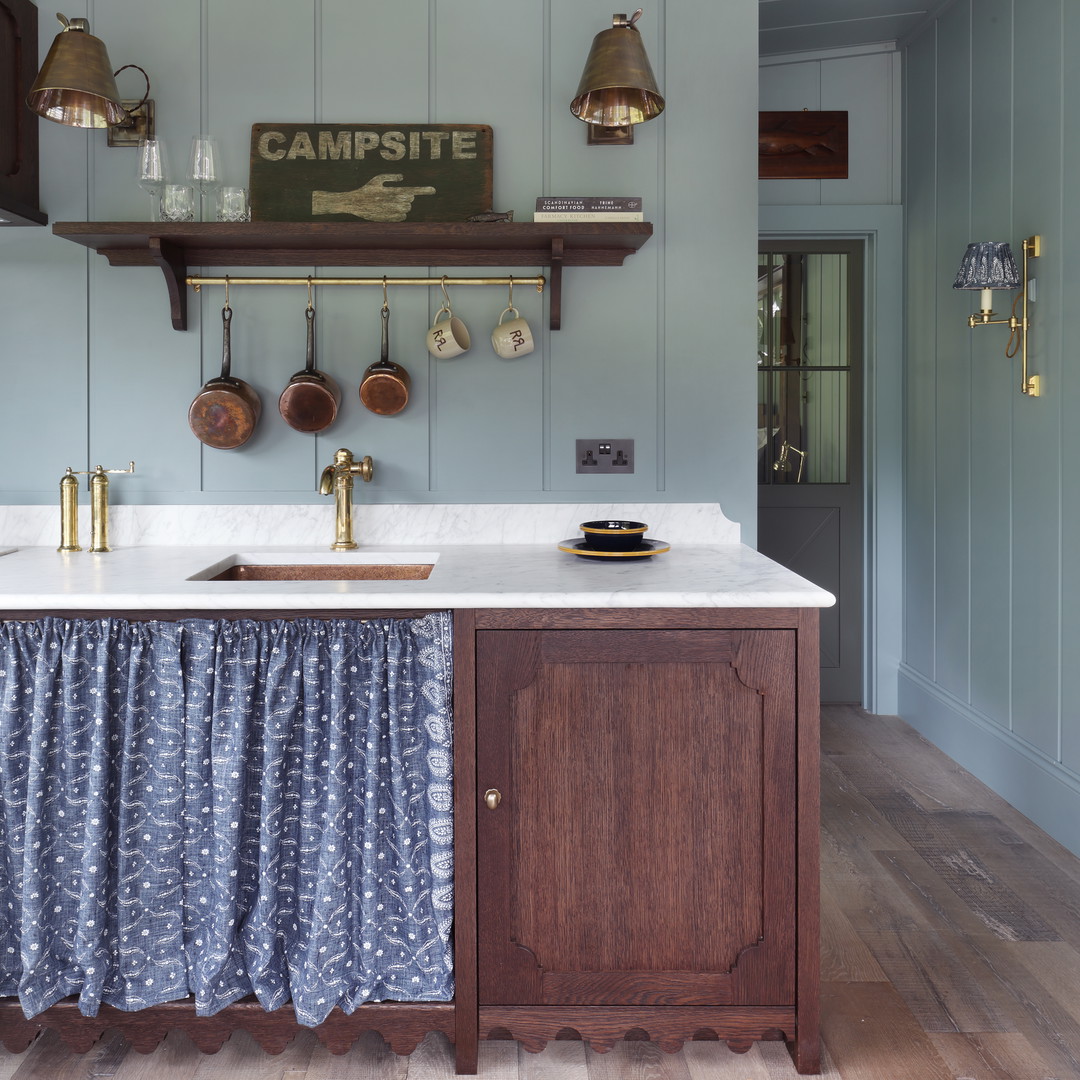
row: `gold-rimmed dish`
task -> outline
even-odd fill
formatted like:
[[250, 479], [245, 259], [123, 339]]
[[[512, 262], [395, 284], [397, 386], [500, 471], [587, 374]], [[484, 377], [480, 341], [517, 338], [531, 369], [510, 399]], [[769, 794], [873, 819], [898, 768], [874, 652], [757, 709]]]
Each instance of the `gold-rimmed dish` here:
[[638, 547], [643, 541], [648, 524], [637, 521], [613, 519], [600, 519], [581, 523], [579, 527], [584, 534], [584, 538], [589, 547], [599, 550], [621, 552]]
[[558, 550], [586, 558], [622, 560], [644, 559], [670, 550], [670, 544], [661, 540], [643, 539], [633, 548], [621, 551], [597, 549], [589, 545], [587, 540], [579, 537], [566, 539], [558, 544]]

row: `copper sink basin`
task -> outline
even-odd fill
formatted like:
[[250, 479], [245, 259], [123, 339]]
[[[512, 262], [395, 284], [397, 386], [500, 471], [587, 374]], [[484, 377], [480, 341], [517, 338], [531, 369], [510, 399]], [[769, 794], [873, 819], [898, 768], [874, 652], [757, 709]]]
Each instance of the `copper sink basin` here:
[[439, 557], [436, 551], [360, 551], [344, 553], [330, 553], [325, 551], [254, 551], [231, 554], [194, 574], [187, 580], [220, 582], [395, 581], [424, 580], [430, 576]]
[[422, 580], [429, 576], [433, 568], [433, 563], [403, 564], [374, 564], [321, 565], [305, 564], [235, 564], [206, 579], [212, 581], [326, 581], [349, 580]]

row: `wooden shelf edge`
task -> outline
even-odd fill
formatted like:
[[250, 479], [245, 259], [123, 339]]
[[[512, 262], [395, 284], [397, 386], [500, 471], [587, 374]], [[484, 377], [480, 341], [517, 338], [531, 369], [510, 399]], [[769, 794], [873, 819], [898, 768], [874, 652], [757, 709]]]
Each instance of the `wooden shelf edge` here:
[[563, 266], [619, 266], [652, 236], [652, 223], [601, 222], [483, 223], [220, 223], [92, 222], [54, 222], [54, 234], [103, 254], [113, 266], [159, 266], [165, 277], [174, 329], [187, 329], [186, 274], [189, 267], [232, 266], [539, 266], [550, 267], [550, 328], [561, 328]]

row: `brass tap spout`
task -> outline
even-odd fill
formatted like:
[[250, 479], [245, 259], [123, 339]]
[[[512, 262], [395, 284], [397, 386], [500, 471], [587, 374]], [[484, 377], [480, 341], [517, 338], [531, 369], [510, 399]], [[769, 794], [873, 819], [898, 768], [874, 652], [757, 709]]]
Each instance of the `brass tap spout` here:
[[354, 550], [359, 546], [353, 537], [352, 512], [354, 477], [358, 476], [365, 482], [370, 482], [373, 476], [373, 464], [371, 456], [365, 456], [359, 461], [354, 460], [351, 450], [341, 448], [335, 454], [333, 464], [325, 467], [320, 477], [319, 492], [323, 495], [335, 494], [335, 541], [329, 548], [334, 551]]

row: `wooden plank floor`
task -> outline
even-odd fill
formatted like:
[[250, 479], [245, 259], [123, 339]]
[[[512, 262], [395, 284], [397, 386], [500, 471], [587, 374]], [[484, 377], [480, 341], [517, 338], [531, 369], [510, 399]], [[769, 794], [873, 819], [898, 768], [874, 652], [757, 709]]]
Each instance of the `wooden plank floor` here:
[[[823, 812], [822, 906], [824, 1078], [839, 1080], [1080, 1080], [1080, 862], [896, 718], [871, 716], [851, 706], [823, 708]], [[370, 1032], [346, 1056], [334, 1057], [307, 1033], [276, 1057], [269, 1057], [242, 1031], [216, 1055], [204, 1056], [182, 1035], [171, 1035], [149, 1056], [129, 1051], [122, 1038], [107, 1036], [87, 1055], [73, 1056], [49, 1033], [22, 1055], [0, 1054], [0, 1080], [91, 1080], [208, 1080], [449, 1080], [453, 1075], [453, 1048], [442, 1036], [430, 1035], [409, 1058], [397, 1058]], [[481, 1080], [794, 1080], [796, 1074], [783, 1044], [766, 1043], [740, 1056], [715, 1043], [692, 1043], [673, 1056], [648, 1043], [623, 1042], [602, 1056], [575, 1042], [552, 1043], [539, 1055], [526, 1054], [513, 1043], [481, 1043]]]

